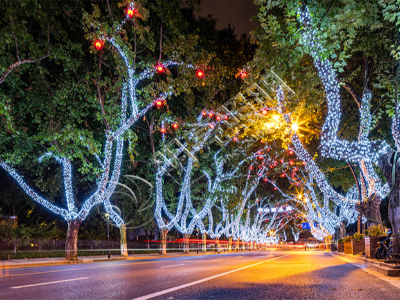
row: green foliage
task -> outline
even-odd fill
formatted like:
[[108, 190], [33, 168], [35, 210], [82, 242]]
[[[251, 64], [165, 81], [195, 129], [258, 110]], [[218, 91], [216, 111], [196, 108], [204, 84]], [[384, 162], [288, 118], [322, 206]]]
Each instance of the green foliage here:
[[352, 237], [351, 235], [351, 239], [353, 239], [357, 241], [357, 242], [361, 241], [364, 237], [364, 236], [363, 234], [355, 233], [355, 235], [354, 233]]
[[340, 239], [339, 238], [338, 243], [344, 243], [344, 239]]
[[344, 243], [345, 242], [348, 242], [352, 240], [354, 238], [351, 236], [347, 236], [343, 238]]
[[369, 236], [373, 237], [376, 236], [382, 236], [386, 235], [385, 232], [385, 227], [383, 225], [379, 224], [378, 225], [374, 225], [369, 227], [366, 231], [366, 235]]

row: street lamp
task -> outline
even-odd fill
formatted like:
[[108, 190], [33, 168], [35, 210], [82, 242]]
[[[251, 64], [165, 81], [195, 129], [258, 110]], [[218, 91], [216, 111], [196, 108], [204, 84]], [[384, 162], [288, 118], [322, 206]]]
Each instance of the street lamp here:
[[107, 236], [108, 252], [108, 257], [110, 260], [110, 251], [109, 236], [109, 218], [110, 214], [108, 213], [106, 213], [105, 216], [107, 219]]

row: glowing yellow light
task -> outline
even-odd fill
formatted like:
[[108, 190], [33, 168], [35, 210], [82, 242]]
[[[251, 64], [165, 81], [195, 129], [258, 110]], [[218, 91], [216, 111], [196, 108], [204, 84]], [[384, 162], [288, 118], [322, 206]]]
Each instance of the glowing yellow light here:
[[292, 129], [296, 131], [298, 130], [298, 124], [294, 123], [292, 125]]
[[274, 114], [273, 119], [275, 122], [279, 121], [280, 118], [279, 115], [275, 115]]

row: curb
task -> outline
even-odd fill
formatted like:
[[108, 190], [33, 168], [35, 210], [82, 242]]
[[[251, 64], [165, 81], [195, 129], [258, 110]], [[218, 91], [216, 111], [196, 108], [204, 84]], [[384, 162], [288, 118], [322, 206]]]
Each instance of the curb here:
[[333, 255], [339, 257], [343, 257], [350, 260], [354, 261], [355, 263], [362, 264], [367, 268], [369, 268], [373, 271], [377, 272], [386, 276], [393, 277], [399, 277], [400, 275], [400, 268], [398, 265], [394, 266], [392, 266], [382, 261], [373, 260], [362, 257], [355, 257], [351, 255], [335, 253], [330, 253]]

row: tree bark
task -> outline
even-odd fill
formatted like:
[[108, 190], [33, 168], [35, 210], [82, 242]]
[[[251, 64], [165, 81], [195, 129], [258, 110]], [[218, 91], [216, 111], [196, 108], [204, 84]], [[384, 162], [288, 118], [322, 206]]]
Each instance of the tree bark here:
[[390, 155], [385, 155], [381, 157], [380, 162], [380, 166], [387, 181], [390, 184], [391, 192], [389, 196], [388, 214], [389, 220], [391, 223], [393, 235], [393, 253], [400, 253], [400, 239], [399, 235], [400, 225], [400, 166], [396, 163], [395, 170], [395, 179], [393, 184], [392, 179], [392, 168], [394, 157], [395, 151]]
[[77, 255], [78, 253], [78, 246], [77, 248], [78, 236], [79, 228], [82, 222], [81, 220], [71, 220], [73, 221], [68, 221], [68, 228], [66, 241], [65, 248], [65, 259], [69, 261], [78, 259]]
[[367, 221], [367, 227], [369, 227], [375, 225], [382, 224], [382, 222], [380, 210], [380, 206], [382, 199], [378, 196], [376, 194], [372, 194], [368, 199], [366, 202], [362, 202], [360, 206], [360, 208], [364, 216], [366, 217]]
[[126, 257], [128, 257], [127, 243], [126, 232], [126, 226], [124, 223], [120, 228], [120, 240], [121, 256]]
[[160, 230], [161, 240], [161, 253], [162, 255], [166, 255], [167, 253], [167, 247], [166, 242], [167, 238], [168, 230], [169, 229], [163, 228]]
[[189, 253], [189, 235], [187, 234], [183, 234], [184, 243], [183, 252], [184, 253], [186, 254]]

